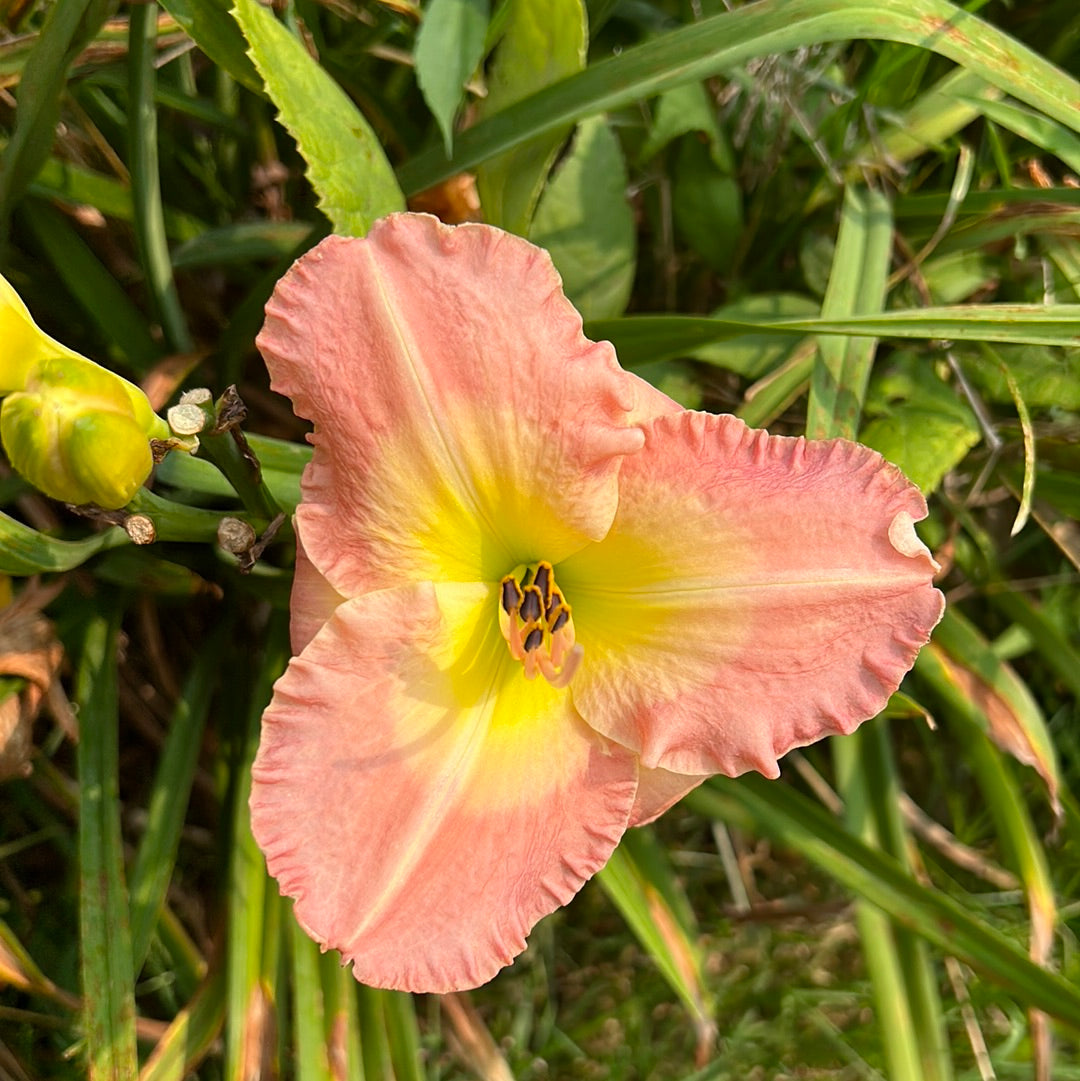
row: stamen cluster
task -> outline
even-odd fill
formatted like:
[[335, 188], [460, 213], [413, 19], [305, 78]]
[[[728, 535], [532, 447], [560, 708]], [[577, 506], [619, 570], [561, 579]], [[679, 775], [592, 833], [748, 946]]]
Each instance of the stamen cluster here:
[[570, 605], [556, 583], [552, 563], [541, 561], [516, 573], [506, 575], [500, 582], [500, 629], [508, 644], [512, 656], [523, 663], [526, 678], [532, 680], [539, 672], [555, 688], [568, 686], [583, 657], [583, 649], [576, 641]]

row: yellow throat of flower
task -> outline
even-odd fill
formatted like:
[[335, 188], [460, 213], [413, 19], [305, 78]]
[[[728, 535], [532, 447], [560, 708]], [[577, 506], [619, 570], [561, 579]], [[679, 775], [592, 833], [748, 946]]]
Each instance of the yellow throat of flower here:
[[539, 672], [553, 687], [562, 688], [569, 684], [580, 664], [583, 654], [582, 645], [576, 644], [571, 608], [555, 581], [554, 569], [549, 562], [541, 561], [536, 564], [518, 567], [500, 582], [499, 615], [500, 629], [513, 658], [523, 663], [525, 677], [532, 681]]

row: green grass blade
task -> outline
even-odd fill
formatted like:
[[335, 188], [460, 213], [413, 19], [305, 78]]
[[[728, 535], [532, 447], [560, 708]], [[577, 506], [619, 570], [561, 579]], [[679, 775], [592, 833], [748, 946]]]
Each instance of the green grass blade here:
[[94, 34], [109, 12], [109, 0], [69, 0], [52, 6], [41, 32], [26, 59], [18, 93], [15, 129], [0, 163], [0, 242], [6, 238], [10, 213], [50, 154], [69, 67], [81, 48]]
[[89, 1081], [131, 1081], [136, 1073], [135, 1014], [132, 953], [127, 892], [124, 881], [118, 786], [118, 701], [117, 652], [120, 612], [118, 608], [93, 618], [86, 628], [75, 696], [80, 710], [80, 739], [78, 743], [81, 977], [84, 1003]]
[[263, 976], [269, 966], [266, 954], [274, 950], [279, 930], [275, 907], [280, 909], [276, 887], [267, 875], [264, 858], [252, 835], [248, 807], [251, 765], [258, 743], [259, 719], [271, 696], [272, 684], [285, 667], [289, 654], [287, 629], [280, 617], [267, 629], [266, 646], [250, 690], [246, 734], [236, 766], [231, 835], [231, 856], [228, 874], [228, 937], [224, 1076], [230, 1081], [244, 1081], [257, 1072], [274, 1047], [274, 992]]
[[139, 1081], [180, 1081], [191, 1076], [199, 1062], [211, 1048], [220, 1033], [225, 1017], [225, 970], [217, 969], [212, 973], [193, 998], [174, 1018], [165, 1034], [158, 1042], [139, 1075]]
[[[849, 187], [845, 193], [840, 228], [827, 290], [822, 307], [822, 320], [880, 312], [884, 301], [892, 238], [892, 216], [887, 198], [879, 193]], [[877, 341], [870, 337], [853, 337], [846, 339], [819, 338], [820, 359], [813, 369], [805, 434], [810, 438], [855, 437]]]
[[1075, 172], [1080, 171], [1080, 138], [1062, 125], [1044, 116], [1010, 102], [990, 100], [967, 101], [968, 105], [992, 121], [1057, 157]]
[[[926, 659], [917, 661], [916, 671], [927, 678], [940, 668], [945, 674], [945, 681], [960, 694], [954, 701], [970, 701], [974, 709], [972, 716], [995, 742], [1026, 764], [1033, 766], [1046, 784], [1049, 800], [1056, 814], [1061, 814], [1059, 794], [1064, 787], [1054, 740], [1031, 690], [1009, 665], [1000, 659], [976, 627], [955, 608], [949, 608], [935, 631], [933, 642], [926, 652]], [[944, 695], [946, 689], [940, 678], [935, 677], [935, 688]]]
[[811, 340], [799, 344], [792, 352], [788, 360], [772, 373], [749, 389], [742, 404], [734, 412], [751, 427], [764, 427], [777, 417], [808, 389], [818, 351]]
[[905, 43], [933, 51], [974, 72], [993, 85], [1043, 112], [1075, 131], [1080, 131], [1080, 84], [1038, 54], [987, 23], [942, 0], [763, 0], [757, 3], [689, 24], [601, 62], [513, 105], [458, 136], [453, 157], [446, 161], [441, 148], [429, 150], [406, 163], [398, 172], [402, 188], [411, 195], [539, 135], [556, 131], [590, 115], [610, 111], [682, 84], [714, 76], [748, 60], [829, 42], [867, 38]]
[[889, 914], [894, 920], [984, 974], [1026, 1006], [1037, 1007], [1080, 1032], [1080, 989], [1062, 976], [1037, 966], [1011, 940], [993, 927], [973, 916], [961, 901], [918, 883], [894, 860], [856, 838], [812, 800], [787, 785], [770, 782], [751, 774], [734, 781], [717, 777], [686, 797], [684, 803], [699, 812], [762, 834], [799, 852], [842, 884]]
[[181, 245], [173, 252], [172, 261], [175, 269], [192, 269], [208, 266], [218, 266], [287, 256], [308, 239], [317, 227], [310, 222], [240, 222], [214, 229], [209, 229]]
[[[1030, 916], [1031, 930], [1029, 953], [1035, 964], [1049, 965], [1058, 915], [1058, 909], [1047, 856], [1029, 812], [1020, 787], [1004, 755], [978, 727], [966, 722], [968, 733], [966, 758], [973, 768], [994, 819], [999, 838], [1011, 864], [1019, 874], [1024, 886]], [[1049, 1077], [1051, 1046], [1041, 1018], [1033, 1011], [1031, 1026], [1036, 1060], [1040, 1067], [1035, 1076]]]
[[338, 234], [363, 236], [375, 219], [405, 208], [404, 199], [378, 138], [348, 97], [291, 32], [276, 20], [272, 12], [254, 0], [237, 0], [233, 12], [249, 43], [249, 52], [278, 109], [281, 122], [291, 134], [308, 165], [307, 175], [319, 198], [321, 207]]
[[717, 1035], [712, 1005], [705, 985], [703, 956], [696, 940], [698, 933], [690, 908], [663, 849], [647, 829], [628, 831], [605, 867], [597, 875], [597, 881], [623, 916], [643, 947], [687, 1008], [697, 1033], [699, 1053], [705, 1055], [711, 1051]]
[[330, 1067], [325, 1039], [324, 1006], [320, 975], [319, 948], [294, 919], [287, 920], [291, 958], [293, 1022], [295, 1042], [295, 1076], [298, 1081], [331, 1081]]
[[20, 208], [20, 219], [26, 223], [52, 265], [54, 273], [76, 300], [84, 312], [96, 325], [104, 340], [116, 347], [133, 370], [142, 375], [161, 354], [143, 315], [62, 213], [44, 201], [27, 197]]
[[413, 995], [396, 991], [383, 991], [383, 1009], [395, 1081], [425, 1081], [422, 1059], [420, 1036], [416, 1013], [416, 1000]]
[[361, 1045], [361, 1035], [358, 1005], [358, 986], [349, 969], [343, 967], [340, 953], [329, 951], [319, 957], [325, 1010], [326, 1040], [331, 1068], [335, 1071], [335, 1081], [365, 1081], [364, 1060]]
[[[994, 721], [966, 689], [956, 685], [954, 672], [939, 653], [931, 648], [916, 666], [918, 677], [927, 683], [944, 706], [949, 719], [959, 727], [965, 750], [964, 757], [974, 771], [1008, 861], [1019, 874], [1025, 890], [1031, 921], [1030, 954], [1035, 964], [1048, 965], [1058, 913], [1056, 898], [1047, 856], [1028, 810], [1025, 798], [1005, 757], [1006, 752], [992, 742], [990, 734], [996, 730]], [[1031, 1025], [1036, 1060], [1043, 1066], [1036, 1076], [1048, 1076], [1051, 1047], [1043, 1019], [1033, 1010]], [[978, 666], [987, 651], [979, 642], [952, 635], [952, 648], [965, 656], [968, 663]], [[1015, 755], [1020, 748], [1011, 748]]]
[[615, 346], [621, 361], [627, 368], [691, 353], [700, 346], [752, 333], [852, 335], [921, 340], [980, 341], [1074, 347], [1080, 344], [1080, 304], [989, 304], [906, 309], [862, 315], [814, 319], [718, 318], [684, 315], [631, 315], [616, 319], [592, 321], [586, 325], [586, 333], [595, 340], [610, 340]]
[[202, 734], [211, 699], [220, 671], [221, 647], [226, 630], [221, 626], [204, 642], [176, 703], [148, 803], [147, 825], [130, 874], [132, 948], [136, 974], [145, 960], [173, 871], [202, 740]]
[[193, 344], [175, 287], [166, 236], [158, 163], [157, 118], [154, 96], [156, 73], [157, 3], [153, 0], [131, 7], [130, 15], [129, 84], [129, 109], [130, 167], [135, 215], [134, 223], [141, 261], [148, 289], [161, 320], [166, 339], [174, 351], [191, 353]]
[[[909, 930], [894, 923], [887, 914], [864, 901], [857, 908], [860, 937], [873, 981], [876, 1008], [892, 1079], [909, 1078], [913, 1081], [949, 1081], [953, 1076], [944, 1019], [934, 971], [925, 943]], [[852, 736], [832, 741], [838, 786], [845, 800], [845, 820], [856, 836], [892, 857], [910, 876], [909, 841], [900, 811], [902, 793], [886, 725], [880, 717], [868, 723]]]
[[[28, 192], [46, 199], [55, 200], [77, 206], [83, 204], [95, 207], [108, 217], [127, 222], [135, 220], [130, 188], [121, 181], [70, 162], [54, 157], [47, 161], [28, 188]], [[206, 223], [191, 215], [165, 207], [164, 220], [167, 236], [180, 241], [192, 239], [209, 229]]]

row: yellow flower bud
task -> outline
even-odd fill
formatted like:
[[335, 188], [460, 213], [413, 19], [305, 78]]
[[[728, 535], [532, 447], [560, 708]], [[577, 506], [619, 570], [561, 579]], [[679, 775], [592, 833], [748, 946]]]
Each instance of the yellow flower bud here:
[[77, 504], [93, 502], [109, 510], [126, 505], [153, 468], [149, 439], [168, 437], [167, 424], [155, 414], [142, 391], [119, 376], [72, 351], [41, 331], [10, 284], [0, 275], [0, 394], [7, 395], [0, 410], [0, 438], [13, 467], [44, 493], [56, 499]]

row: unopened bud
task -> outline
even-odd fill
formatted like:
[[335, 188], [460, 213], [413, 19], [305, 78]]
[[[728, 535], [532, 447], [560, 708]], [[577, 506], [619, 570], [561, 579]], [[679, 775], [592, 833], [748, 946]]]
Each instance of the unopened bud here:
[[12, 466], [46, 495], [73, 504], [95, 503], [108, 510], [125, 506], [150, 473], [152, 462], [149, 439], [169, 437], [168, 426], [156, 415], [142, 391], [119, 376], [72, 351], [41, 331], [10, 284], [0, 275], [0, 395], [7, 395], [0, 411], [0, 436]]
[[143, 397], [140, 409], [133, 395], [142, 393], [112, 372], [76, 355], [41, 360], [29, 373], [24, 390], [7, 395], [0, 410], [0, 434], [11, 465], [40, 490], [55, 499], [75, 504], [94, 503], [109, 510], [124, 506], [144, 482], [153, 466], [149, 438], [164, 428]]

